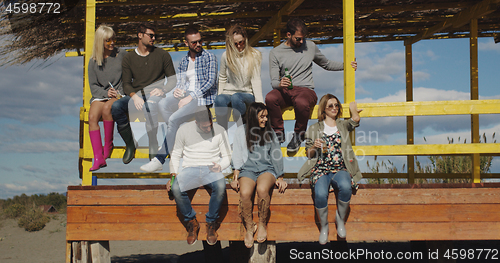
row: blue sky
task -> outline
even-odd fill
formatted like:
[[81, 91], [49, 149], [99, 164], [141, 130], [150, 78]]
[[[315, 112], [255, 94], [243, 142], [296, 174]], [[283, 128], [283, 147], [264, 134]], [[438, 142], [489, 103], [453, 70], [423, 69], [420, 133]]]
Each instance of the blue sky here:
[[[0, 68], [0, 102], [0, 198], [7, 198], [24, 193], [28, 194], [56, 192], [64, 192], [68, 185], [78, 185], [80, 181], [78, 174], [78, 153], [79, 109], [82, 105], [83, 57], [69, 57], [59, 54], [50, 60], [49, 66], [37, 67], [39, 61], [25, 65]], [[451, 100], [469, 100], [470, 81], [469, 76], [469, 39], [449, 39], [445, 40], [424, 40], [413, 45], [414, 85], [414, 101]], [[405, 75], [404, 46], [402, 42], [356, 43], [356, 55], [359, 67], [356, 73], [356, 98], [358, 102], [382, 102], [405, 101]], [[466, 116], [415, 116], [415, 143], [447, 143], [447, 137], [470, 140], [470, 118]], [[500, 44], [495, 44], [492, 38], [481, 38], [479, 42], [479, 99], [500, 99], [500, 90], [498, 86], [498, 62], [500, 58]], [[363, 119], [357, 131], [359, 140], [362, 134], [377, 134], [365, 138], [357, 144], [383, 145], [406, 144], [405, 121], [404, 117]], [[318, 98], [327, 93], [334, 93], [342, 100], [343, 94], [343, 73], [326, 71], [314, 65], [313, 72]], [[500, 131], [500, 122], [497, 115], [482, 115], [480, 119], [480, 131], [490, 139], [493, 133]], [[269, 77], [268, 56], [270, 48], [258, 48], [263, 53], [262, 78], [264, 96], [271, 90]], [[108, 160], [108, 172], [114, 169], [139, 171], [139, 166], [148, 161], [138, 158], [125, 167], [120, 160]], [[342, 61], [342, 45], [324, 45], [319, 48], [329, 59]], [[165, 183], [166, 180], [132, 180], [100, 180], [98, 184], [148, 184]], [[400, 170], [407, 157], [389, 157]], [[176, 67], [184, 52], [171, 53]], [[500, 172], [500, 161], [495, 157], [492, 172]], [[362, 170], [367, 172], [366, 161], [372, 157], [362, 157], [360, 164]], [[301, 163], [288, 164], [288, 171], [296, 170]], [[115, 134], [115, 145], [123, 145], [119, 135]], [[219, 59], [224, 50], [214, 50]], [[292, 123], [286, 123], [287, 132], [292, 130]], [[425, 135], [427, 142], [422, 141]]]

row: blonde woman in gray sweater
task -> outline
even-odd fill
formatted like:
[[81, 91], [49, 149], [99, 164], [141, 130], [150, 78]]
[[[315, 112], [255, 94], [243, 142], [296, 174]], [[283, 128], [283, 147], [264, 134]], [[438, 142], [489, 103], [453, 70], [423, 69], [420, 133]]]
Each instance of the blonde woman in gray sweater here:
[[[89, 84], [92, 95], [90, 102], [89, 117], [89, 130], [90, 138], [94, 154], [94, 161], [93, 165], [89, 170], [94, 171], [106, 166], [105, 159], [109, 157], [113, 148], [113, 144], [114, 122], [111, 113], [112, 104], [123, 94], [122, 79], [122, 60], [126, 52], [122, 51], [115, 47], [115, 33], [111, 27], [101, 25], [96, 31], [94, 41], [92, 56], [89, 62], [88, 73]], [[102, 117], [103, 121], [104, 133], [104, 148], [102, 144], [99, 121]]]
[[226, 50], [222, 55], [219, 74], [219, 82], [218, 95], [215, 100], [215, 111], [217, 118], [217, 122], [226, 129], [228, 128], [229, 108], [233, 107], [233, 115], [235, 122], [243, 115], [245, 114], [247, 106], [254, 102], [263, 102], [261, 78], [260, 76], [262, 56], [260, 52], [248, 44], [248, 37], [247, 33], [243, 27], [239, 25], [233, 25], [226, 33]]

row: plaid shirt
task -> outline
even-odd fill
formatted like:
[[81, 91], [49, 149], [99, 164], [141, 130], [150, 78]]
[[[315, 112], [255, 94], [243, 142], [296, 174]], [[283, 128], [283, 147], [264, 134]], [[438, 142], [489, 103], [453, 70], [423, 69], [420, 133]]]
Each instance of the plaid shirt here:
[[[215, 55], [204, 50], [196, 55], [195, 63], [196, 81], [195, 91], [189, 93], [194, 99], [198, 99], [198, 106], [213, 104], [217, 93], [218, 81], [218, 77], [217, 70], [218, 72], [217, 59]], [[176, 88], [179, 88], [184, 90], [188, 90], [189, 84], [186, 78], [186, 74], [188, 67], [190, 56], [189, 58], [189, 53], [181, 59], [178, 69], [177, 84]]]

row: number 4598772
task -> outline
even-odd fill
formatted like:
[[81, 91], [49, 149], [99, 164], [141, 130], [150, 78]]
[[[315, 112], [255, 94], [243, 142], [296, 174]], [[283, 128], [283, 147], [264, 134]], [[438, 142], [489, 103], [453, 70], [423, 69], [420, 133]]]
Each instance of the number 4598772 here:
[[48, 13], [60, 13], [60, 7], [61, 9], [60, 3], [9, 3], [5, 11], [9, 13], [16, 13], [14, 14], [22, 13], [26, 14], [43, 13], [47, 12]]

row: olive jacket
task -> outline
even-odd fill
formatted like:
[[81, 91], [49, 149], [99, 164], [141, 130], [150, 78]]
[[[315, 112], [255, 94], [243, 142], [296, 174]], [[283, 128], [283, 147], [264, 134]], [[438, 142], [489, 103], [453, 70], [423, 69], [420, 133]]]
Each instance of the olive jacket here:
[[[352, 146], [349, 133], [359, 126], [359, 122], [356, 122], [351, 119], [345, 120], [337, 119], [336, 124], [341, 136], [341, 149], [344, 162], [348, 172], [350, 173], [356, 183], [360, 181], [362, 177]], [[323, 121], [319, 121], [308, 128], [305, 135], [305, 147], [306, 151], [313, 146], [314, 142], [317, 138], [322, 138], [323, 135], [324, 125]], [[316, 164], [321, 153], [320, 154], [321, 149], [317, 149], [315, 156], [312, 158], [307, 160], [298, 172], [297, 177], [302, 182], [306, 177], [310, 176], [312, 169]]]

